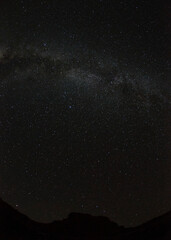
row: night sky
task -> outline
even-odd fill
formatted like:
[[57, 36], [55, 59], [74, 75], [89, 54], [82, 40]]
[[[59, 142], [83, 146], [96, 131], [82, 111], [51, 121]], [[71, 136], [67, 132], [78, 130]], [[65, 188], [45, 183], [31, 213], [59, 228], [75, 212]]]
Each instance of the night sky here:
[[162, 1], [127, 0], [123, 1], [93, 0], [65, 1], [5, 0], [0, 2], [0, 196], [18, 210], [35, 220], [45, 222], [66, 218], [70, 212], [88, 213], [94, 215], [103, 215], [120, 224], [127, 226], [134, 226], [160, 215], [170, 210], [171, 206], [170, 200], [171, 170], [169, 147], [169, 100], [169, 3]]

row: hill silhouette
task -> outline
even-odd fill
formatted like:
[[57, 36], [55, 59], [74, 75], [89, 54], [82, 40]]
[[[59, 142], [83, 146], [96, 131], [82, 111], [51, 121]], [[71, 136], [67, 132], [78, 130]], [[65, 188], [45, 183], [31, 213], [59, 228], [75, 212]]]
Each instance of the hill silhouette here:
[[26, 216], [13, 208], [8, 204], [1, 199], [0, 200], [0, 239], [4, 240], [67, 240], [72, 239], [79, 240], [97, 240], [95, 239], [103, 240], [101, 239], [110, 240], [128, 240], [126, 239], [135, 240], [161, 240], [159, 239], [167, 240], [171, 239], [171, 212], [167, 213], [148, 222], [137, 227], [131, 228], [126, 228], [115, 223], [111, 221], [106, 217], [100, 216], [92, 216], [88, 214], [75, 213], [71, 213], [68, 218], [60, 221], [56, 221], [48, 224], [40, 223], [34, 221], [30, 219]]

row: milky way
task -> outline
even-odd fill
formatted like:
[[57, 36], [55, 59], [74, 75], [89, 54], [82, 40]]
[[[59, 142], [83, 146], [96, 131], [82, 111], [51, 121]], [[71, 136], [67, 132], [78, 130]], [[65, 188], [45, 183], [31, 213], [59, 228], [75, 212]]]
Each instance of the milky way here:
[[[108, 34], [104, 35], [98, 48], [87, 44], [90, 34], [84, 40], [76, 38], [80, 30], [73, 34], [63, 30], [53, 35], [51, 30], [46, 34], [41, 30], [39, 39], [34, 30], [30, 29], [25, 32], [20, 31], [12, 32], [12, 25], [5, 36], [9, 37], [8, 41], [1, 40], [0, 59], [0, 97], [1, 105], [0, 109], [1, 147], [0, 182], [0, 195], [7, 201], [29, 216], [39, 221], [49, 221], [66, 217], [71, 212], [75, 211], [108, 216], [113, 220], [126, 225], [135, 225], [169, 210], [169, 186], [170, 182], [169, 171], [170, 166], [169, 161], [169, 95], [167, 75], [168, 65], [167, 60], [164, 68], [162, 63], [153, 57], [151, 67], [148, 53], [146, 63], [139, 57], [139, 61], [132, 62], [131, 57], [117, 52], [117, 45], [121, 46], [122, 41], [117, 39], [114, 55], [112, 45], [108, 50], [106, 46]], [[18, 39], [21, 33], [21, 39], [12, 44], [12, 37]], [[17, 24], [14, 29], [22, 28], [22, 24]], [[36, 22], [38, 28], [43, 25], [43, 20], [40, 20], [39, 26]], [[51, 18], [53, 10], [47, 10]], [[50, 18], [46, 21], [51, 26]], [[28, 8], [24, 5], [23, 11]], [[96, 40], [93, 36], [92, 42]]]

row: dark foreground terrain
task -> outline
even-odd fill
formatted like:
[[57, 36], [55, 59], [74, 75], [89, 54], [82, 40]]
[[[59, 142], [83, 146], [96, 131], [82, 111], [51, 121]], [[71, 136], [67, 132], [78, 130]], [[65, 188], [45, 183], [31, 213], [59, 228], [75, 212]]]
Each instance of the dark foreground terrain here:
[[0, 240], [53, 240], [57, 239], [62, 240], [72, 239], [93, 240], [109, 239], [124, 240], [128, 239], [133, 240], [160, 240], [158, 239], [171, 240], [171, 212], [168, 213], [160, 217], [154, 219], [140, 226], [133, 228], [126, 228], [119, 226], [115, 223], [110, 221], [108, 218], [100, 216], [96, 217], [86, 214], [75, 213], [71, 213], [68, 218], [61, 221], [56, 221], [52, 223], [48, 224], [44, 224], [35, 222], [31, 220], [26, 216], [20, 213], [2, 200], [0, 198]]

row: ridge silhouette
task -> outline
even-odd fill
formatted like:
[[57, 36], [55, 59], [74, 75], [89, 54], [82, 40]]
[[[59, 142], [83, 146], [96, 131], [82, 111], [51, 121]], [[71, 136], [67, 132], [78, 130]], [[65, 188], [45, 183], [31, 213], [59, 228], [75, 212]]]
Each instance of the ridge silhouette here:
[[66, 219], [60, 221], [56, 221], [47, 224], [43, 223], [39, 223], [30, 219], [26, 216], [15, 209], [1, 199], [0, 200], [0, 239], [3, 240], [62, 240], [76, 239], [75, 240], [81, 239], [84, 240], [97, 240], [95, 239], [103, 240], [128, 240], [126, 239], [135, 240], [171, 240], [171, 211], [161, 216], [151, 220], [137, 227], [130, 228], [126, 228], [115, 223], [111, 221], [107, 217], [101, 216], [93, 216], [89, 214], [75, 213], [70, 213]]

